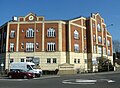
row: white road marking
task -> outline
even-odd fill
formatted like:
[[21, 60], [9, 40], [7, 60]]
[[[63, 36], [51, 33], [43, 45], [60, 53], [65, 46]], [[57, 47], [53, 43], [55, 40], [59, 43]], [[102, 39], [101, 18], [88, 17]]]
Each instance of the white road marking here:
[[25, 81], [29, 79], [0, 79], [0, 80], [5, 81]]
[[102, 80], [109, 82], [107, 83], [111, 83], [116, 82], [110, 79], [99, 79]]
[[95, 80], [88, 80], [80, 79], [76, 79], [76, 82], [87, 83], [91, 82], [90, 83], [92, 82], [95, 83], [97, 81]]
[[44, 77], [34, 78], [32, 79], [46, 79], [53, 78], [57, 78], [61, 76], [46, 76], [48, 77]]
[[62, 83], [67, 84], [95, 84], [96, 82], [96, 80], [91, 80], [79, 79], [71, 79], [69, 80], [63, 80]]
[[99, 79], [95, 80], [83, 79], [70, 79], [68, 80], [63, 80], [62, 83], [67, 84], [96, 84], [94, 83], [99, 82], [99, 80], [103, 81], [103, 82], [107, 81], [105, 82], [111, 83], [116, 82], [110, 79]]

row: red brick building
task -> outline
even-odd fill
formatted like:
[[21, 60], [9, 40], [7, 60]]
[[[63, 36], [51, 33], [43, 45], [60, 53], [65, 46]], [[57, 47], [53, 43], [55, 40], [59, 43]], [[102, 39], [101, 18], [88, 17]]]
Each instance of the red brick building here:
[[71, 20], [64, 21], [60, 20], [56, 21], [52, 20], [47, 20], [42, 16], [37, 16], [36, 14], [30, 13], [28, 15], [21, 17], [23, 16], [17, 17], [13, 17], [12, 21], [10, 21], [0, 27], [0, 41], [1, 39], [0, 46], [0, 58], [1, 56], [0, 63], [5, 63], [5, 69], [9, 69], [9, 63], [14, 62], [28, 62], [32, 61], [33, 62], [41, 67], [41, 69], [46, 70], [54, 71], [54, 70], [58, 69], [59, 65], [66, 63], [72, 64], [74, 65], [74, 69], [80, 69], [81, 71], [85, 71], [89, 70], [93, 71], [97, 69], [93, 67], [95, 62], [97, 67], [98, 61], [97, 63], [98, 58], [102, 57], [103, 56], [111, 60], [109, 61], [113, 62], [112, 51], [112, 37], [106, 28], [106, 24], [104, 23], [104, 19], [98, 14], [100, 13], [94, 14], [88, 18], [82, 17], [75, 18]]

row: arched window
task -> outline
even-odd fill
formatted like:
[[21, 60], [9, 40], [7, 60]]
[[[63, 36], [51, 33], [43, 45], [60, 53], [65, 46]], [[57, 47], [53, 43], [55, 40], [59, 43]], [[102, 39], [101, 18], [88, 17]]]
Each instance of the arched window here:
[[50, 37], [55, 37], [55, 29], [51, 28], [50, 27], [47, 31], [47, 36]]
[[75, 30], [74, 33], [74, 37], [75, 39], [79, 39], [79, 34], [77, 30]]
[[99, 23], [97, 26], [98, 31], [101, 31], [101, 27]]
[[26, 32], [26, 37], [34, 37], [34, 30], [31, 28], [29, 28]]

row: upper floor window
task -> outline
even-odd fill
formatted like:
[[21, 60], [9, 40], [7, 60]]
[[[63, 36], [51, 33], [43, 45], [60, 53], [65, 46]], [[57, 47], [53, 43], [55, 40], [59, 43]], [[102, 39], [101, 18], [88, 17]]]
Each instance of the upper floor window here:
[[79, 52], [79, 45], [78, 44], [74, 44], [74, 52]]
[[26, 51], [31, 52], [35, 51], [34, 50], [34, 43], [26, 43]]
[[10, 51], [13, 52], [14, 50], [14, 43], [10, 43]]
[[110, 50], [108, 50], [108, 55], [110, 55]]
[[96, 41], [96, 35], [93, 35], [93, 41]]
[[107, 40], [107, 45], [110, 46], [110, 42], [111, 41]]
[[55, 43], [54, 42], [50, 42], [48, 43], [47, 44], [47, 51], [55, 51], [56, 47]]
[[74, 33], [74, 37], [75, 39], [79, 39], [79, 34], [77, 30], [75, 30]]
[[102, 43], [100, 42], [102, 42], [102, 37], [100, 36], [98, 36], [98, 42]]
[[29, 28], [26, 32], [26, 37], [34, 37], [34, 30], [31, 28]]
[[98, 31], [101, 31], [101, 27], [99, 23], [97, 26]]
[[14, 38], [15, 36], [15, 31], [13, 29], [10, 33], [10, 38]]
[[55, 37], [55, 29], [51, 28], [50, 27], [47, 31], [47, 36], [50, 37]]

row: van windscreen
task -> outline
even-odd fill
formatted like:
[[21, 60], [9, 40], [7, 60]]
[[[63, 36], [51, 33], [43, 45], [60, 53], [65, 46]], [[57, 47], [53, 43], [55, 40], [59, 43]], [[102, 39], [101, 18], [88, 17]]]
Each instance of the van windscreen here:
[[32, 67], [29, 65], [27, 65], [27, 69], [30, 70], [32, 70]]

